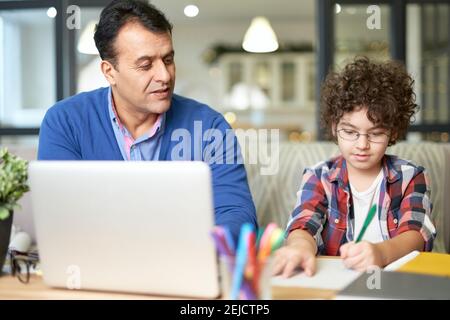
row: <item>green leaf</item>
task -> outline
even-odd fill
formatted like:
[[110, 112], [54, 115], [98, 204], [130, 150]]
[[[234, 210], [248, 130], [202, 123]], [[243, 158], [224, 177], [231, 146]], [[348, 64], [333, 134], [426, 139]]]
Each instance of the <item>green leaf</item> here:
[[9, 210], [3, 207], [0, 207], [0, 220], [3, 220], [8, 218], [9, 216]]
[[27, 184], [28, 176], [28, 162], [8, 152], [7, 148], [2, 148], [0, 151], [0, 220], [9, 217], [9, 211], [13, 209], [16, 205], [18, 200], [22, 197], [25, 192], [29, 191], [29, 188]]

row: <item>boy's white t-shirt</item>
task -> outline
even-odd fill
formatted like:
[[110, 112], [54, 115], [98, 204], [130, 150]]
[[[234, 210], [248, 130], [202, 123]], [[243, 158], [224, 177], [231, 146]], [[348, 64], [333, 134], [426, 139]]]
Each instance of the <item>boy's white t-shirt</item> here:
[[[381, 183], [383, 180], [383, 171], [382, 169], [370, 187], [366, 191], [359, 192], [350, 184], [353, 201], [354, 215], [354, 240], [356, 240], [361, 231], [363, 225], [369, 210], [372, 205], [378, 203], [380, 195]], [[365, 233], [362, 239], [369, 242], [374, 243], [382, 242], [383, 238], [381, 232], [378, 214], [375, 215], [365, 232]]]

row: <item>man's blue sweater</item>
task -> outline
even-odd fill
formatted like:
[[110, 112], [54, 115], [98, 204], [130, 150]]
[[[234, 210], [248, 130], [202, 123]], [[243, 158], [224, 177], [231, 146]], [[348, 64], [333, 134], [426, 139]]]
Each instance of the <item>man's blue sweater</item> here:
[[[233, 135], [230, 142], [230, 127], [222, 115], [203, 104], [174, 94], [171, 105], [167, 112], [159, 160], [200, 160], [209, 162], [212, 173], [215, 214], [215, 221], [217, 225], [223, 225], [229, 227], [234, 239], [238, 238], [241, 225], [246, 222], [257, 225], [255, 209], [249, 189], [245, 169], [243, 165], [237, 140]], [[40, 129], [38, 160], [124, 160], [114, 134], [108, 108], [108, 88], [101, 88], [90, 92], [82, 93], [61, 101], [57, 103], [47, 111]], [[191, 143], [186, 143], [186, 134], [192, 136]], [[208, 161], [208, 154], [212, 155], [216, 161]], [[218, 150], [219, 154], [215, 154], [211, 149]], [[190, 151], [182, 147], [190, 146]], [[213, 131], [207, 129], [218, 129]], [[232, 157], [230, 162], [230, 153]]]

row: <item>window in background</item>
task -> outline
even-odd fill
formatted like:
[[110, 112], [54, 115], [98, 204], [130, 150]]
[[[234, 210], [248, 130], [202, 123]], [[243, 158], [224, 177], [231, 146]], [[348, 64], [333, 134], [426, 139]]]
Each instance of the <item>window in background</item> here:
[[291, 102], [295, 100], [296, 94], [296, 67], [295, 63], [291, 62], [282, 62], [282, 88], [281, 99], [284, 101]]
[[[270, 64], [266, 61], [257, 61], [253, 66], [253, 71], [252, 78], [254, 83], [259, 89], [264, 97], [267, 97], [271, 95], [271, 91], [273, 87], [272, 82], [273, 76]], [[258, 108], [263, 108], [266, 106], [263, 104], [255, 106]]]
[[20, 135], [10, 135], [6, 136], [2, 136], [0, 142], [1, 140], [1, 145], [6, 146], [9, 148], [11, 146], [18, 146], [18, 145], [27, 147], [31, 147], [36, 148], [38, 145], [39, 139], [38, 135], [18, 136]]
[[343, 67], [348, 61], [353, 59], [357, 55], [363, 55], [373, 59], [382, 60], [386, 60], [390, 58], [390, 47], [389, 42], [391, 29], [390, 20], [391, 9], [389, 5], [376, 5], [379, 14], [380, 20], [379, 30], [373, 23], [372, 17], [375, 11], [370, 10], [368, 14], [369, 4], [361, 4], [355, 5], [345, 4], [335, 5], [335, 50], [334, 59], [335, 67]]
[[449, 92], [450, 88], [450, 66], [449, 62], [450, 50], [450, 3], [433, 3], [431, 4], [407, 4], [407, 59], [408, 69], [415, 78], [415, 89], [417, 96], [417, 101], [421, 108], [416, 123], [423, 125], [422, 136], [427, 140], [448, 142], [449, 138], [450, 120], [449, 116], [450, 100]]
[[229, 76], [228, 91], [232, 90], [234, 86], [243, 81], [242, 73], [242, 64], [238, 62], [231, 62], [229, 68]]
[[23, 10], [6, 10], [0, 11], [0, 127], [39, 127], [46, 110], [56, 102], [56, 76], [54, 22], [54, 17], [48, 15], [48, 9], [27, 9]]

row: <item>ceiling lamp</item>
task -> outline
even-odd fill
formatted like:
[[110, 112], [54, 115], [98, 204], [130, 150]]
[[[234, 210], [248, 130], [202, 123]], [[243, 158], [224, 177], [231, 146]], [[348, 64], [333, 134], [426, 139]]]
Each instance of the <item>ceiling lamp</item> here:
[[199, 8], [195, 5], [188, 5], [184, 8], [184, 12], [185, 16], [190, 17], [195, 17], [197, 16], [199, 12]]
[[244, 50], [248, 52], [259, 53], [264, 53], [276, 51], [279, 47], [276, 35], [269, 22], [265, 17], [260, 16], [253, 18], [250, 26], [246, 32], [244, 38], [242, 46]]

